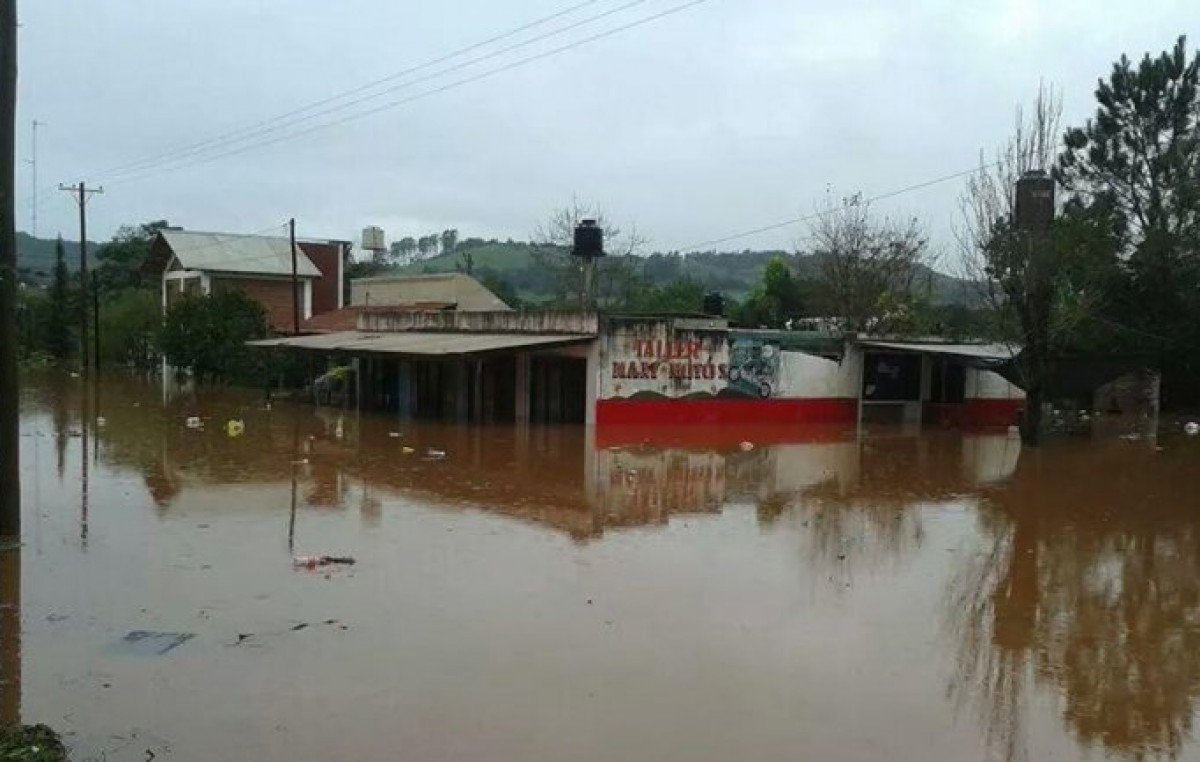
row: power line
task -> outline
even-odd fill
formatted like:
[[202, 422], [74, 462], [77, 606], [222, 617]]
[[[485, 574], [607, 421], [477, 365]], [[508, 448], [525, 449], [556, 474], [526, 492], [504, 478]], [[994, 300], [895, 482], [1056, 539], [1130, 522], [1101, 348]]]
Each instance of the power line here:
[[679, 251], [689, 252], [702, 250], [709, 247], [810, 221], [834, 212], [850, 208], [856, 204], [868, 204], [885, 200], [981, 172], [999, 164], [994, 160], [971, 169], [957, 172], [867, 198], [845, 203], [840, 206], [740, 232], [723, 237], [704, 241], [679, 248]]
[[[103, 188], [90, 188], [82, 181], [76, 186], [59, 184], [59, 190], [71, 194], [78, 206], [80, 234], [79, 251], [79, 260], [80, 310], [79, 315], [81, 351], [81, 374], [86, 377], [89, 373], [88, 326], [88, 283], [86, 215], [87, 204], [91, 196], [105, 193]], [[98, 320], [94, 321], [96, 350], [94, 359], [99, 370], [99, 345]], [[93, 311], [98, 312], [98, 298], [93, 294]]]
[[[290, 125], [280, 123], [325, 105], [338, 102], [354, 95], [372, 90], [382, 85], [421, 71], [537, 27], [596, 3], [601, 0], [586, 0], [513, 29], [364, 84], [260, 121], [144, 159], [111, 168], [99, 174], [104, 177], [117, 176], [187, 156], [206, 152], [223, 144], [241, 141], [262, 133]], [[516, 45], [460, 65], [455, 68], [461, 68], [566, 31], [622, 10], [646, 0], [637, 1]], [[302, 117], [301, 121], [354, 105], [394, 90], [456, 69], [452, 68], [423, 78], [388, 89], [370, 96]]]
[[[644, 3], [649, 0], [631, 0], [622, 5], [551, 31], [467, 60], [422, 76], [352, 100], [309, 113], [284, 123], [279, 123], [253, 130], [233, 139], [218, 142], [207, 147], [184, 152], [157, 162], [150, 162], [140, 169], [145, 170], [161, 164], [170, 164], [239, 143], [251, 141], [255, 138], [292, 128], [301, 123], [339, 112], [380, 98], [390, 93], [405, 89], [475, 65], [565, 33]], [[104, 175], [109, 178], [129, 174], [139, 174], [138, 168]], [[359, 89], [371, 89], [367, 86]]]
[[662, 11], [555, 48], [522, 58], [504, 65], [475, 74], [417, 94], [385, 103], [341, 118], [275, 137], [268, 140], [259, 141], [225, 152], [179, 164], [120, 178], [109, 185], [124, 183], [207, 163], [354, 121], [506, 72], [583, 46], [591, 43], [681, 12], [704, 3], [709, 0], [691, 0]]

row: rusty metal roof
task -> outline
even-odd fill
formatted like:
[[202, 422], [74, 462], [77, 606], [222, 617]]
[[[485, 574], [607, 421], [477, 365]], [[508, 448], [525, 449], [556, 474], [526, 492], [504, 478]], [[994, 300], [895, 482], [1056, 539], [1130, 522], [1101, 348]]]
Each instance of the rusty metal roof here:
[[593, 340], [595, 336], [560, 334], [510, 334], [480, 333], [378, 332], [345, 331], [326, 334], [270, 339], [248, 342], [249, 346], [290, 348], [329, 352], [372, 353], [417, 356], [453, 356], [492, 352], [500, 350], [575, 344]]

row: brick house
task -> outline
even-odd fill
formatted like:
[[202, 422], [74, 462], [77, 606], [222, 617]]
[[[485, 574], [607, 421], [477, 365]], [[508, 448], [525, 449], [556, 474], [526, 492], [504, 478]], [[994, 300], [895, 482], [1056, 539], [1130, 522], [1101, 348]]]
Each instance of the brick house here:
[[[292, 252], [287, 238], [163, 229], [152, 243], [145, 269], [161, 279], [163, 313], [184, 295], [206, 295], [236, 288], [261, 304], [266, 310], [271, 328], [279, 333], [291, 333], [293, 326]], [[343, 306], [344, 264], [350, 245], [343, 241], [298, 240], [296, 256], [301, 321], [339, 309]]]

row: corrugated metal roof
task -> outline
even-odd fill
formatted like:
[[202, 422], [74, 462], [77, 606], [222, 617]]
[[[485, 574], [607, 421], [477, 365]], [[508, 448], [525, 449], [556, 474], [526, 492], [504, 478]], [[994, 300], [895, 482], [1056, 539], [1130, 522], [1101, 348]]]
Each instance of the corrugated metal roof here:
[[978, 343], [974, 344], [927, 342], [912, 342], [869, 340], [860, 340], [859, 344], [865, 347], [897, 351], [903, 351], [927, 354], [939, 354], [988, 361], [1005, 361], [1013, 359], [1021, 349], [998, 343]]
[[372, 333], [356, 331], [346, 331], [336, 333], [262, 340], [247, 343], [252, 346], [269, 347], [286, 347], [319, 351], [337, 351], [429, 356], [445, 356], [464, 355], [508, 349], [571, 344], [592, 340], [596, 337], [586, 335], [536, 334], [439, 333], [427, 332], [384, 332]]
[[[292, 270], [291, 251], [288, 238], [164, 229], [161, 234], [184, 269], [237, 273], [291, 276]], [[297, 244], [297, 272], [300, 277], [320, 277], [321, 273]]]

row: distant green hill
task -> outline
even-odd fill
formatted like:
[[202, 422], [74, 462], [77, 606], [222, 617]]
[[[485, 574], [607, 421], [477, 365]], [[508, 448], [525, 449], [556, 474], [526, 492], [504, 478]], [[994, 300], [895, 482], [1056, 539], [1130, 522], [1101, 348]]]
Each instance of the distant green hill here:
[[[41, 284], [50, 281], [54, 267], [56, 239], [48, 239], [36, 238], [24, 232], [18, 232], [16, 236], [17, 242], [17, 256], [18, 276], [25, 282]], [[64, 249], [67, 266], [72, 271], [78, 271], [79, 255], [79, 242], [64, 240]], [[89, 254], [93, 255], [100, 245], [89, 241]]]
[[[744, 299], [760, 281], [767, 263], [777, 256], [784, 256], [797, 266], [802, 277], [815, 277], [815, 259], [807, 256], [798, 258], [785, 251], [746, 251], [739, 252], [703, 252], [684, 255], [658, 253], [635, 258], [644, 276], [651, 284], [658, 285], [686, 278], [698, 281], [708, 289], [738, 300]], [[470, 248], [475, 274], [483, 280], [498, 277], [512, 286], [523, 300], [531, 302], [552, 299], [553, 283], [533, 258], [533, 244], [518, 242], [492, 242]], [[972, 291], [967, 282], [922, 266], [915, 279], [916, 289], [936, 304], [970, 304]], [[413, 274], [450, 272], [460, 268], [462, 249], [456, 253], [440, 255], [396, 268], [396, 272]]]

